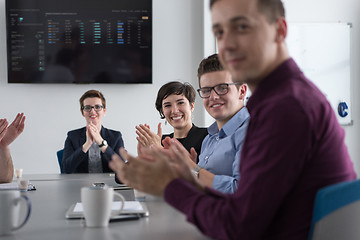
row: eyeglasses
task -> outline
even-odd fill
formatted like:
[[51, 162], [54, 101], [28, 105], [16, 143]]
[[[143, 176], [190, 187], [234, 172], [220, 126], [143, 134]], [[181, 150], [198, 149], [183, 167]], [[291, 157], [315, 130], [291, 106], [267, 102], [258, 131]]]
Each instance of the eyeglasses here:
[[222, 83], [224, 84], [219, 84], [213, 87], [205, 87], [198, 89], [197, 90], [201, 98], [209, 98], [211, 94], [211, 91], [214, 90], [214, 92], [218, 95], [223, 95], [227, 94], [229, 89], [229, 85], [240, 85], [243, 83]]
[[91, 112], [92, 108], [93, 109], [97, 112], [101, 111], [104, 107], [105, 106], [99, 105], [92, 106], [90, 105], [84, 105], [86, 106], [82, 106], [82, 110], [86, 111], [87, 112]]

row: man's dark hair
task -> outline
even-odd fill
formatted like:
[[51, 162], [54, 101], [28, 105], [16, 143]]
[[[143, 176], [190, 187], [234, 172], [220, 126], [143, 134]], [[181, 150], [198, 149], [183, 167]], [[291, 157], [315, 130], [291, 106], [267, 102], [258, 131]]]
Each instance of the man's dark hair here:
[[199, 85], [201, 88], [200, 83], [200, 79], [202, 75], [207, 73], [219, 71], [225, 70], [224, 69], [220, 62], [218, 58], [218, 54], [213, 54], [206, 58], [201, 61], [198, 68], [198, 72], [197, 74], [199, 82]]

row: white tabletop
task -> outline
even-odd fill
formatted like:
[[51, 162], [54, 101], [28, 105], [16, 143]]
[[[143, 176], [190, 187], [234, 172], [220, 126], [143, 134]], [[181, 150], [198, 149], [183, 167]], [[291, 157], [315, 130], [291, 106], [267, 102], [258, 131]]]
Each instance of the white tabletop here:
[[[81, 239], [92, 240], [115, 240], [158, 239], [156, 240], [166, 239], [177, 240], [208, 239], [194, 226], [186, 221], [185, 216], [164, 202], [163, 199], [147, 195], [145, 202], [150, 212], [150, 216], [134, 220], [115, 222], [111, 222], [108, 228], [88, 228], [84, 226], [84, 220], [66, 220], [65, 215], [68, 208], [73, 204], [80, 201], [80, 189], [84, 186], [90, 186], [94, 182], [103, 182], [111, 186], [117, 186], [114, 180], [114, 175], [110, 174], [34, 174], [32, 175], [24, 175], [23, 178], [28, 179], [35, 185], [37, 190], [25, 192], [32, 202], [32, 212], [29, 220], [25, 226], [8, 236], [0, 237], [1, 239], [32, 240]], [[118, 190], [124, 196], [126, 200], [134, 200], [134, 194], [132, 189], [128, 190]]]

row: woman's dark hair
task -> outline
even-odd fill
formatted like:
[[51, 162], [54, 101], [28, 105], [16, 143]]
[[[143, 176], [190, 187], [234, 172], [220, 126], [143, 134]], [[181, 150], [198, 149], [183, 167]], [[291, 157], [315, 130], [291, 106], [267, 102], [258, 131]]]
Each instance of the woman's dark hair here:
[[164, 119], [165, 117], [162, 110], [162, 101], [169, 96], [173, 94], [179, 95], [183, 95], [187, 98], [190, 103], [194, 103], [195, 101], [196, 94], [195, 90], [190, 83], [182, 83], [178, 81], [173, 81], [165, 84], [160, 88], [158, 92], [157, 97], [155, 104], [155, 106], [158, 111], [160, 115], [161, 119]]

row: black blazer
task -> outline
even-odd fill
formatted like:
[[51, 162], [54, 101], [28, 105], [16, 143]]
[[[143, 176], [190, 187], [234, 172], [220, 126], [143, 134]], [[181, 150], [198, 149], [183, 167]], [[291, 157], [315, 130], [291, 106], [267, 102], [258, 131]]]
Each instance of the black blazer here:
[[[63, 156], [62, 167], [65, 173], [88, 173], [88, 153], [84, 153], [82, 150], [82, 146], [86, 140], [86, 127], [74, 130], [68, 132], [66, 142], [65, 140], [64, 152]], [[101, 151], [101, 157], [103, 169], [104, 172], [114, 172], [109, 168], [108, 163], [114, 153], [118, 153], [120, 147], [124, 147], [124, 143], [122, 138], [122, 134], [118, 131], [113, 130], [102, 127], [100, 133], [103, 139], [107, 141], [108, 146], [104, 154]]]

